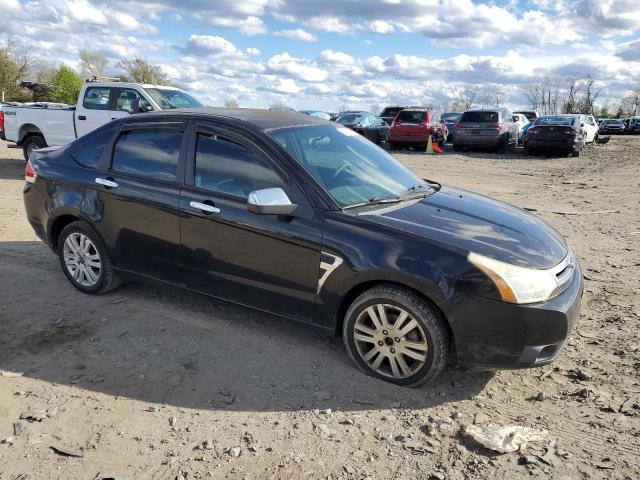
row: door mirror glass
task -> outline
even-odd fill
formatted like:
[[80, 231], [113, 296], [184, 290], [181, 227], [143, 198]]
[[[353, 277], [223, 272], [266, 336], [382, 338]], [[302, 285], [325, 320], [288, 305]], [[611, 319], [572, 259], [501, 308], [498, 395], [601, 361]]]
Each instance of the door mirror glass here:
[[268, 215], [290, 215], [296, 209], [297, 205], [291, 203], [289, 198], [282, 188], [277, 187], [253, 191], [249, 194], [247, 202], [247, 210], [253, 213]]

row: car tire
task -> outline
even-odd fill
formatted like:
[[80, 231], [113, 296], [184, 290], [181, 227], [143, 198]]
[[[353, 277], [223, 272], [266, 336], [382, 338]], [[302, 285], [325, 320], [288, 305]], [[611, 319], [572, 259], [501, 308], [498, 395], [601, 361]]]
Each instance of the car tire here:
[[456, 144], [454, 142], [453, 147], [453, 151], [456, 152], [461, 152], [462, 150], [462, 145]]
[[103, 242], [98, 234], [83, 221], [76, 221], [65, 226], [59, 236], [57, 248], [61, 266], [67, 278], [76, 289], [89, 294], [102, 294], [117, 288], [122, 283], [120, 278], [114, 269]]
[[47, 147], [47, 144], [44, 138], [40, 135], [29, 135], [22, 141], [23, 153], [25, 160], [28, 161], [30, 153], [35, 150]]
[[[409, 290], [392, 285], [381, 285], [370, 289], [358, 296], [352, 303], [346, 313], [343, 325], [343, 340], [349, 356], [359, 369], [368, 375], [402, 386], [415, 387], [436, 378], [445, 368], [449, 357], [450, 341], [445, 321], [437, 310], [428, 302]], [[378, 328], [371, 316], [371, 310], [378, 319]], [[381, 320], [380, 308], [382, 308], [387, 320]]]
[[503, 154], [507, 152], [508, 142], [509, 142], [509, 138], [507, 136], [506, 140], [505, 138], [501, 138], [497, 145], [496, 149], [497, 153]]
[[398, 147], [397, 143], [393, 141], [390, 141], [388, 142], [389, 150], [396, 150]]

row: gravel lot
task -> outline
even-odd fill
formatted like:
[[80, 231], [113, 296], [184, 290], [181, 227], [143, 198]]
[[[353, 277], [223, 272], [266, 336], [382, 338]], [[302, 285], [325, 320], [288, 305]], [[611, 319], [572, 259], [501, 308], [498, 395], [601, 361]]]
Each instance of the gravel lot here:
[[[535, 211], [565, 235], [582, 263], [586, 279], [581, 320], [555, 364], [534, 370], [487, 372], [448, 371], [436, 384], [405, 390], [361, 375], [350, 363], [339, 341], [303, 326], [188, 293], [134, 283], [105, 296], [86, 296], [73, 289], [63, 276], [56, 257], [35, 237], [25, 219], [21, 197], [24, 164], [20, 150], [9, 149], [0, 141], [0, 442], [0, 479], [168, 479], [225, 478], [518, 479], [531, 477], [561, 479], [639, 479], [640, 471], [640, 137], [613, 137], [608, 145], [589, 148], [580, 158], [530, 158], [516, 151], [503, 156], [489, 153], [432, 156], [408, 152], [397, 156], [421, 176], [480, 192]], [[461, 435], [464, 425], [473, 424], [523, 425], [548, 430], [548, 440], [528, 447], [524, 453], [496, 454]]]

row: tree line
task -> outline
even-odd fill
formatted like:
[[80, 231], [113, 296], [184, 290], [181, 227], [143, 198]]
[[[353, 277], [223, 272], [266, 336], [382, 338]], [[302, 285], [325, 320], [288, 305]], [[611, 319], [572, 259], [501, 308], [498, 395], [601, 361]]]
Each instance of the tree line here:
[[[44, 63], [28, 48], [17, 48], [8, 41], [0, 47], [0, 92], [4, 92], [5, 101], [27, 102], [32, 101], [47, 101], [70, 104], [75, 104], [80, 90], [86, 79], [106, 76], [109, 70], [109, 61], [105, 56], [97, 52], [82, 50], [79, 55], [79, 71], [65, 64], [55, 65]], [[121, 72], [113, 80], [141, 83], [170, 85], [167, 75], [160, 66], [154, 65], [144, 58], [137, 57], [132, 59], [123, 59], [116, 63], [115, 68]]]

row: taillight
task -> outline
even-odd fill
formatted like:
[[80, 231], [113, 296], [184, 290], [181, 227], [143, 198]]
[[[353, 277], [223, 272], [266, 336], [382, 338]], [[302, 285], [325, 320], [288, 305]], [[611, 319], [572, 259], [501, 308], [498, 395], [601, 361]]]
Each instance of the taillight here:
[[27, 161], [27, 163], [25, 169], [25, 181], [28, 183], [33, 183], [36, 181], [37, 175], [36, 171], [30, 161]]
[[4, 129], [4, 112], [0, 111], [0, 131], [3, 131]]
[[454, 129], [456, 130], [464, 128], [464, 125], [459, 123], [457, 123], [454, 125]]
[[497, 124], [493, 125], [490, 125], [484, 128], [491, 129], [500, 130], [504, 127], [503, 126], [502, 124]]

